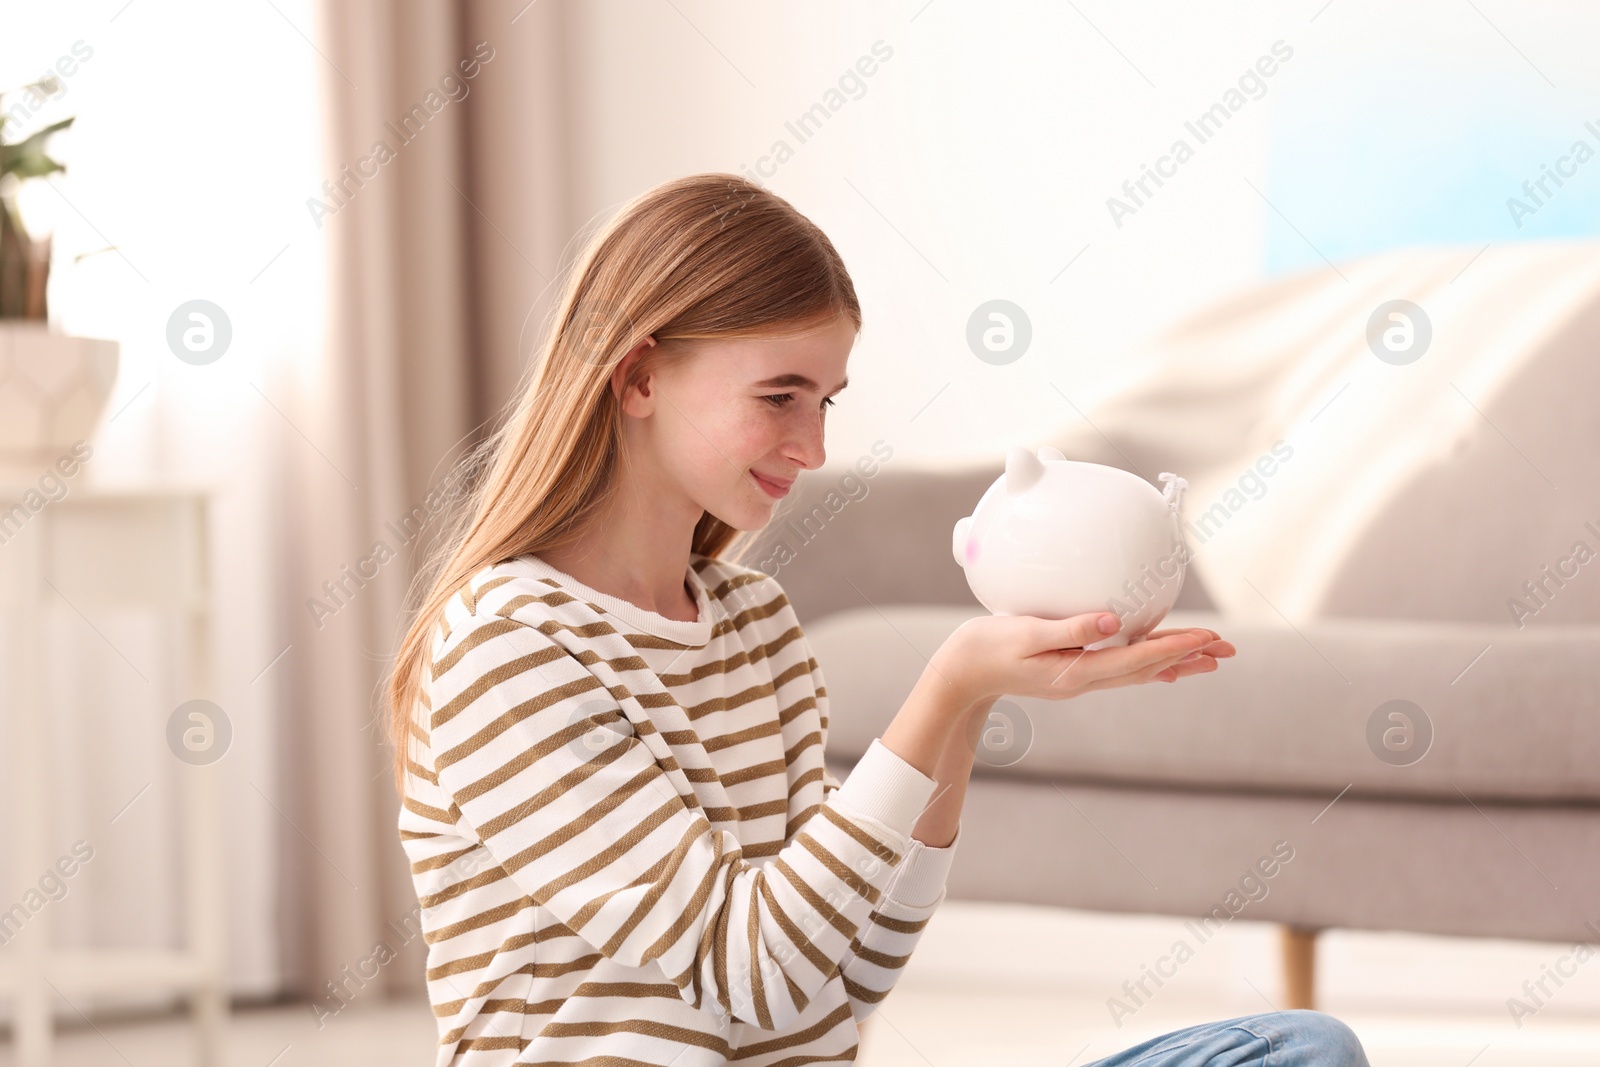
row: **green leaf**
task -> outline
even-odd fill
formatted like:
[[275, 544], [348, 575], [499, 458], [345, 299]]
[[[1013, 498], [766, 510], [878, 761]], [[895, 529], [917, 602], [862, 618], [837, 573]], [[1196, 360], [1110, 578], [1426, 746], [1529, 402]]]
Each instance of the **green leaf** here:
[[69, 117], [44, 128], [15, 144], [0, 144], [0, 176], [14, 172], [19, 178], [38, 177], [66, 169], [63, 165], [46, 155], [44, 142], [52, 134], [71, 125], [75, 118]]

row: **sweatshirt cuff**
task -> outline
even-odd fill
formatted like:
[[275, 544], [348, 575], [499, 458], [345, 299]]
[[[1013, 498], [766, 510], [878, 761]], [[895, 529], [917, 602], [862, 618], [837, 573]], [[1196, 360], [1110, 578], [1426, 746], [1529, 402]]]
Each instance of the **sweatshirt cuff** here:
[[937, 787], [937, 781], [921, 772], [875, 738], [830, 799], [856, 812], [880, 822], [902, 836], [908, 836]]
[[885, 895], [905, 905], [913, 907], [927, 907], [939, 903], [961, 835], [961, 826], [958, 821], [957, 833], [948, 846], [940, 848], [930, 847], [915, 838], [895, 880], [887, 889]]

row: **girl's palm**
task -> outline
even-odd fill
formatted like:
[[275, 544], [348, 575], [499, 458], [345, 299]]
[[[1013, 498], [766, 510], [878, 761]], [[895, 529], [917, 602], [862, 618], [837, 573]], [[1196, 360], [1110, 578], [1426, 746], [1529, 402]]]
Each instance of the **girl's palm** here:
[[1217, 670], [1217, 659], [1233, 656], [1237, 650], [1214, 631], [1203, 628], [1167, 629], [1153, 632], [1125, 646], [1087, 651], [1084, 647], [1108, 636], [1096, 627], [1104, 613], [1090, 613], [1062, 620], [1050, 620], [1029, 616], [980, 616], [964, 622], [938, 651], [940, 673], [984, 697], [1008, 695], [1063, 699], [1085, 692], [1159, 680], [1170, 682], [1186, 675]]

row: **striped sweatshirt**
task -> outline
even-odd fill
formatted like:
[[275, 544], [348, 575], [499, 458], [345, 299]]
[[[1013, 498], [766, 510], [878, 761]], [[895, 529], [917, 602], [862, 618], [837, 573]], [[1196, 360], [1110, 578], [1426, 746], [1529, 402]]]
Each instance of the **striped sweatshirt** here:
[[823, 676], [782, 588], [765, 572], [693, 553], [685, 577], [699, 607], [696, 621], [672, 620], [586, 586], [530, 553], [481, 569], [447, 604], [433, 641], [431, 678], [419, 703], [398, 828], [422, 911], [427, 987], [440, 1030], [437, 1066], [490, 1064], [791, 1065], [857, 1058], [858, 1026], [888, 995], [940, 902], [959, 835], [945, 848], [929, 848], [909, 835], [938, 784], [875, 739], [841, 785], [824, 764], [829, 718]]

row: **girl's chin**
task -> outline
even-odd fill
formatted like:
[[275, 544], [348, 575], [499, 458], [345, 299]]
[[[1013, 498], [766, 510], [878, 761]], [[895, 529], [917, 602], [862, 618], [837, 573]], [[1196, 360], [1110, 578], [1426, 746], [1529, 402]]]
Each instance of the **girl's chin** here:
[[753, 532], [762, 530], [768, 526], [776, 509], [772, 505], [778, 502], [768, 498], [766, 507], [759, 504], [753, 506], [746, 501], [741, 501], [737, 507], [720, 510], [707, 509], [712, 515], [727, 525], [741, 532]]

